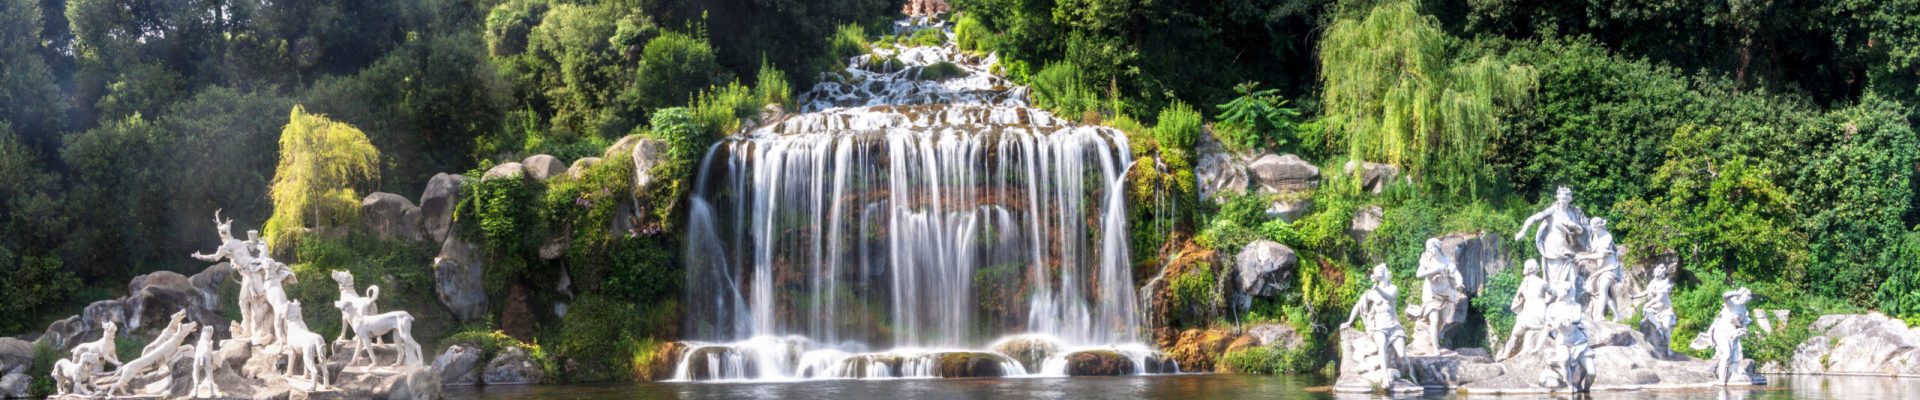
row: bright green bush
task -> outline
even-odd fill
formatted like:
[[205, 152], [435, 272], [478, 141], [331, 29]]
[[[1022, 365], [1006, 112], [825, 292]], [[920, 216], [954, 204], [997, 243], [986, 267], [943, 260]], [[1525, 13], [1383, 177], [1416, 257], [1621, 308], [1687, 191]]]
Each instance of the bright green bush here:
[[1034, 105], [1069, 119], [1077, 119], [1090, 111], [1099, 111], [1099, 92], [1087, 81], [1079, 67], [1071, 63], [1059, 62], [1050, 64], [1032, 77], [1030, 84]]
[[638, 69], [635, 84], [642, 105], [650, 110], [687, 104], [697, 92], [707, 87], [721, 82], [721, 69], [716, 60], [713, 49], [704, 39], [669, 31], [648, 42], [644, 49], [644, 57]]
[[1260, 90], [1257, 83], [1247, 82], [1235, 86], [1234, 90], [1239, 96], [1228, 102], [1217, 106], [1220, 112], [1217, 118], [1219, 122], [1215, 126], [1215, 134], [1228, 149], [1238, 152], [1246, 152], [1264, 149], [1277, 149], [1287, 145], [1294, 134], [1294, 119], [1299, 117], [1299, 112], [1287, 106], [1287, 101], [1280, 98], [1277, 89]]
[[692, 104], [691, 111], [697, 123], [709, 137], [724, 137], [738, 132], [741, 128], [741, 119], [755, 117], [759, 108], [764, 105], [750, 88], [736, 82], [732, 82], [726, 85], [710, 88], [702, 92]]
[[909, 36], [901, 38], [899, 44], [910, 46], [919, 46], [930, 47], [939, 46], [945, 43], [945, 38], [943, 32], [933, 29], [924, 29], [915, 32]]
[[952, 62], [942, 61], [923, 67], [918, 78], [919, 80], [942, 81], [965, 76], [967, 72]]
[[954, 29], [957, 45], [962, 51], [969, 51], [990, 52], [994, 51], [993, 41], [994, 33], [986, 28], [984, 24], [972, 14], [964, 14], [956, 21]]
[[785, 73], [770, 64], [763, 62], [754, 82], [754, 93], [760, 104], [775, 104], [790, 108], [792, 101], [791, 85]]
[[648, 305], [645, 310], [634, 304], [615, 301], [593, 294], [587, 294], [578, 298], [562, 321], [563, 328], [551, 346], [551, 356], [564, 360], [568, 367], [563, 379], [568, 382], [600, 382], [625, 380], [635, 376], [633, 355], [639, 352], [643, 339], [661, 319], [658, 310], [675, 308], [672, 303]]
[[1480, 294], [1471, 300], [1471, 306], [1481, 314], [1491, 326], [1494, 332], [1503, 333], [1511, 332], [1515, 323], [1516, 314], [1509, 308], [1510, 303], [1520, 284], [1525, 279], [1522, 275], [1523, 269], [1510, 267], [1503, 272], [1488, 276]]

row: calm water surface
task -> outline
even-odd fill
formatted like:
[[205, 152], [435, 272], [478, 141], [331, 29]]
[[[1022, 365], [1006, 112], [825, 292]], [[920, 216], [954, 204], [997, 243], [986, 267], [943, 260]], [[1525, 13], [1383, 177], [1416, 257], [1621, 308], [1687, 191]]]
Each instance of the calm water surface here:
[[[451, 400], [559, 400], [745, 399], [924, 400], [957, 399], [1371, 399], [1383, 397], [1360, 395], [1338, 395], [1326, 392], [1324, 378], [1291, 376], [1199, 375], [1166, 376], [979, 379], [844, 380], [761, 383], [648, 383], [609, 385], [578, 385], [478, 388], [449, 388], [445, 394]], [[1920, 399], [1920, 380], [1873, 377], [1826, 377], [1772, 376], [1775, 385], [1754, 389], [1597, 392], [1585, 399], [1720, 399], [1763, 400], [1806, 399]], [[1440, 393], [1406, 398], [1464, 399], [1469, 397]], [[1504, 397], [1509, 398], [1537, 398], [1541, 395]], [[1472, 398], [1492, 398], [1498, 396], [1472, 396]]]

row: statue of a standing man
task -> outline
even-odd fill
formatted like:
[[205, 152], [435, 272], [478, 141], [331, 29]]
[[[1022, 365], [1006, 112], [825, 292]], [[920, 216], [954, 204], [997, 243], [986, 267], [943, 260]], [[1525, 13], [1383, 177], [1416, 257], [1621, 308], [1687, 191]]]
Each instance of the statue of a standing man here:
[[1583, 235], [1586, 225], [1584, 213], [1572, 204], [1573, 192], [1569, 187], [1561, 186], [1556, 190], [1555, 201], [1547, 208], [1526, 218], [1513, 240], [1524, 240], [1530, 227], [1537, 223], [1541, 224], [1534, 233], [1536, 247], [1540, 254], [1549, 280], [1555, 283], [1564, 282], [1571, 284], [1577, 280], [1579, 275], [1574, 265], [1574, 258], [1581, 248]]
[[1437, 355], [1443, 348], [1440, 343], [1445, 329], [1454, 324], [1459, 304], [1466, 300], [1464, 280], [1453, 260], [1442, 252], [1439, 238], [1431, 238], [1426, 241], [1425, 250], [1422, 254], [1416, 276], [1425, 281], [1421, 302], [1416, 309], [1410, 311], [1417, 320], [1423, 321], [1427, 329], [1427, 344]]
[[1752, 295], [1750, 290], [1744, 287], [1723, 293], [1723, 306], [1708, 330], [1695, 340], [1692, 347], [1698, 350], [1703, 350], [1710, 346], [1714, 351], [1713, 361], [1715, 374], [1723, 385], [1732, 383], [1733, 376], [1737, 373], [1745, 376], [1745, 371], [1736, 371], [1744, 359], [1742, 340], [1748, 333], [1748, 326], [1751, 322], [1747, 307]]
[[[247, 300], [255, 283], [252, 275], [249, 271], [254, 263], [254, 245], [258, 240], [256, 231], [252, 231], [249, 241], [236, 240], [231, 234], [232, 219], [222, 220], [217, 209], [214, 220], [221, 243], [212, 254], [193, 253], [190, 256], [198, 260], [209, 262], [218, 262], [224, 259], [228, 261], [231, 268], [242, 276], [242, 289], [238, 301], [240, 312], [243, 317], [252, 315], [253, 304]], [[230, 332], [235, 337], [249, 336], [250, 332]], [[250, 328], [252, 323], [243, 323], [242, 326]]]
[[[1349, 319], [1342, 324], [1342, 328], [1350, 328], [1357, 318], [1364, 323], [1367, 334], [1380, 348], [1381, 358], [1380, 371], [1398, 371], [1398, 366], [1406, 348], [1406, 334], [1398, 320], [1398, 311], [1396, 306], [1398, 289], [1392, 282], [1390, 273], [1384, 264], [1377, 264], [1369, 276], [1375, 284], [1363, 293], [1350, 312]], [[1384, 381], [1390, 382], [1398, 375], [1388, 372]]]

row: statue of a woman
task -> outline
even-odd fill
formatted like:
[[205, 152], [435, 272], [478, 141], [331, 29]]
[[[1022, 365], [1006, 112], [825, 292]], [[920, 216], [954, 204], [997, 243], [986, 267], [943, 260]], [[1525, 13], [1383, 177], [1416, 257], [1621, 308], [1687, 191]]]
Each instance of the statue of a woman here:
[[1624, 317], [1618, 306], [1613, 294], [1615, 287], [1623, 278], [1623, 268], [1615, 251], [1612, 233], [1607, 230], [1607, 221], [1603, 218], [1592, 218], [1588, 230], [1590, 236], [1589, 251], [1581, 254], [1579, 258], [1584, 261], [1598, 262], [1599, 266], [1587, 279], [1586, 290], [1589, 296], [1588, 311], [1590, 318], [1597, 321], [1606, 320], [1605, 316], [1610, 312], [1616, 322]]
[[[1406, 346], [1406, 335], [1398, 320], [1396, 304], [1398, 291], [1385, 264], [1379, 264], [1374, 267], [1370, 277], [1374, 282], [1373, 286], [1362, 293], [1350, 312], [1349, 319], [1340, 326], [1348, 329], [1356, 319], [1364, 322], [1367, 335], [1380, 347], [1381, 363], [1378, 367], [1380, 371], [1396, 371]], [[1386, 374], [1390, 377], [1395, 374]]]
[[1563, 186], [1557, 189], [1554, 203], [1547, 208], [1531, 216], [1524, 221], [1514, 239], [1523, 240], [1529, 229], [1536, 223], [1542, 223], [1534, 233], [1536, 247], [1544, 261], [1544, 267], [1550, 281], [1573, 283], [1578, 275], [1573, 264], [1574, 257], [1583, 247], [1581, 241], [1586, 224], [1584, 213], [1572, 204], [1573, 194], [1570, 188]]
[[1646, 329], [1649, 342], [1659, 350], [1663, 358], [1671, 358], [1673, 354], [1671, 347], [1672, 330], [1677, 323], [1677, 315], [1674, 310], [1671, 297], [1673, 285], [1670, 279], [1672, 264], [1656, 264], [1653, 277], [1642, 291], [1632, 296], [1634, 300], [1645, 299], [1641, 305], [1642, 315], [1642, 324]]
[[1431, 238], [1426, 241], [1425, 250], [1422, 254], [1416, 276], [1424, 280], [1425, 284], [1420, 305], [1411, 312], [1417, 320], [1423, 321], [1427, 328], [1427, 344], [1436, 354], [1442, 350], [1440, 341], [1445, 329], [1455, 323], [1455, 314], [1458, 309], [1458, 304], [1466, 300], [1463, 284], [1464, 280], [1453, 260], [1442, 252], [1439, 238]]

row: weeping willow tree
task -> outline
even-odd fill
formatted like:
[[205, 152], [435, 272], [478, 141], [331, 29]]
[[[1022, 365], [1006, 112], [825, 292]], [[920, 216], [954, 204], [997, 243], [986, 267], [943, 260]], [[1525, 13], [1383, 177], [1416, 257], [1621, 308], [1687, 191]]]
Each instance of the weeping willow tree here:
[[1430, 187], [1456, 194], [1478, 195], [1478, 185], [1490, 177], [1491, 169], [1482, 165], [1499, 134], [1500, 107], [1526, 101], [1538, 82], [1532, 67], [1509, 65], [1491, 57], [1457, 63], [1446, 54], [1447, 37], [1433, 17], [1419, 14], [1413, 1], [1400, 0], [1377, 3], [1360, 19], [1342, 16], [1328, 28], [1320, 47], [1324, 110], [1347, 137], [1350, 158], [1399, 165]]
[[305, 227], [336, 226], [351, 223], [357, 216], [360, 200], [352, 186], [377, 180], [379, 153], [362, 131], [345, 123], [337, 122], [320, 115], [306, 113], [301, 106], [295, 106], [281, 134], [279, 160], [270, 189], [274, 210], [265, 227], [268, 242], [276, 248], [294, 242]]

